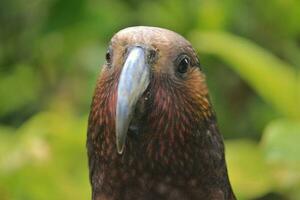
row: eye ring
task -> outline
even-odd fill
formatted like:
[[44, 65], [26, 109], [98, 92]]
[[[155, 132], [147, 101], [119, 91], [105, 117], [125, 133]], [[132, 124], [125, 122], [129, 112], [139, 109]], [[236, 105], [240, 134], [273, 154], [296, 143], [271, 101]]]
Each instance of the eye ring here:
[[185, 74], [187, 72], [190, 65], [190, 60], [188, 56], [184, 55], [185, 56], [181, 56], [179, 59], [179, 61], [177, 67], [177, 72], [181, 74]]

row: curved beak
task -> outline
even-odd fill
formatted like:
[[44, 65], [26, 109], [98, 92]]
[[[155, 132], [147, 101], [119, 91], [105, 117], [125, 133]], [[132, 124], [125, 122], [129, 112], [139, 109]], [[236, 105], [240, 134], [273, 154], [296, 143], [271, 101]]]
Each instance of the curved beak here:
[[133, 115], [137, 102], [144, 92], [149, 84], [150, 76], [150, 70], [146, 58], [146, 54], [145, 50], [141, 47], [136, 46], [131, 49], [126, 60], [121, 72], [117, 92], [116, 118], [116, 140], [117, 150], [119, 154], [122, 154], [125, 144], [129, 125], [132, 119]]

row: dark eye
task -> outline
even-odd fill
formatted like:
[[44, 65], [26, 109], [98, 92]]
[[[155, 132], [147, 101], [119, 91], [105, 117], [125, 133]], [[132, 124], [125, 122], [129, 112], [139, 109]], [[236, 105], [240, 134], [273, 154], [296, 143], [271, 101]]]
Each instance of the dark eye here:
[[177, 71], [182, 74], [187, 72], [188, 68], [190, 64], [189, 58], [188, 57], [185, 57], [181, 58], [181, 59], [178, 64]]
[[111, 54], [110, 50], [107, 50], [105, 57], [108, 64], [109, 63], [111, 62]]

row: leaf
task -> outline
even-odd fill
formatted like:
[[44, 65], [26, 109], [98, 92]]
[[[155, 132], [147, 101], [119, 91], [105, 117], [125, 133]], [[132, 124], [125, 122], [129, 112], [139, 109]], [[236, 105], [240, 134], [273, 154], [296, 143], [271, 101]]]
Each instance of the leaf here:
[[282, 61], [267, 51], [247, 39], [236, 36], [226, 32], [209, 31], [205, 32], [192, 32], [190, 36], [192, 43], [195, 44], [197, 49], [204, 53], [213, 54], [221, 58], [236, 72], [268, 102], [269, 102], [282, 113], [290, 117], [300, 117], [300, 108], [298, 104], [300, 101], [298, 91], [296, 72], [293, 67]]
[[38, 75], [31, 66], [23, 65], [18, 65], [9, 76], [0, 74], [0, 117], [10, 112], [16, 111], [18, 109], [25, 106], [32, 105], [40, 97], [41, 85], [42, 85]]
[[[3, 143], [7, 143], [4, 149], [0, 148], [0, 193], [8, 194], [9, 199], [50, 199], [87, 199], [89, 192], [87, 165], [85, 145], [85, 135], [86, 121], [86, 117], [83, 119], [76, 117], [69, 113], [63, 112], [58, 113], [52, 112], [44, 112], [36, 115], [30, 119], [16, 131], [16, 134], [0, 134], [0, 139], [5, 139]], [[6, 131], [6, 128], [0, 128]]]
[[262, 152], [257, 144], [249, 140], [243, 140], [226, 140], [226, 157], [228, 168], [229, 175], [231, 183], [235, 193], [239, 199], [250, 199], [259, 197], [271, 191], [273, 187], [272, 177], [271, 176], [267, 165], [264, 159]]
[[[300, 138], [300, 121], [277, 120], [270, 123], [266, 128], [264, 132], [261, 144], [268, 162], [272, 167], [272, 172], [277, 181], [277, 186], [283, 190], [291, 190], [299, 188], [300, 182], [300, 148], [299, 144]], [[300, 195], [299, 191], [297, 195]]]

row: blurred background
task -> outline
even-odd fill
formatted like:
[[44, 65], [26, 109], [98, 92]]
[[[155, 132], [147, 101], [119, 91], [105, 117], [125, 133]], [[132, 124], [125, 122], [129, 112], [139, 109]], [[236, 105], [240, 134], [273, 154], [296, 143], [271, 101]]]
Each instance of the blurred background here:
[[165, 27], [180, 33], [190, 40], [199, 53], [200, 60], [206, 74], [211, 96], [218, 118], [220, 129], [225, 139], [227, 159], [230, 177], [235, 192], [240, 200], [300, 200], [300, 89], [300, 0], [271, 0], [267, 1], [253, 0], [160, 0], [147, 1], [143, 0], [72, 0], [1, 0], [0, 5], [0, 200], [43, 200], [90, 199], [90, 191], [85, 144], [88, 112], [96, 80], [101, 68], [109, 39], [114, 33], [123, 28], [135, 25], [147, 25]]

